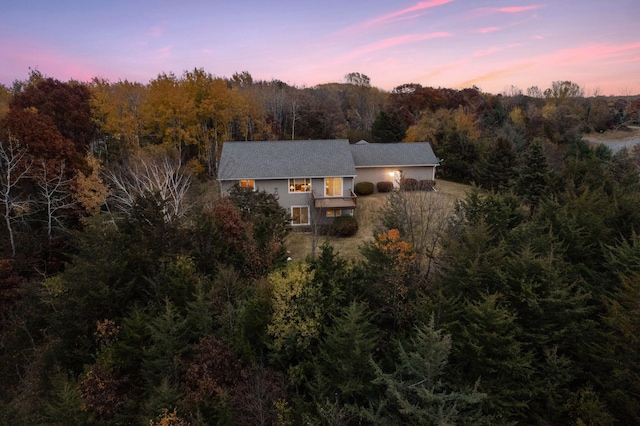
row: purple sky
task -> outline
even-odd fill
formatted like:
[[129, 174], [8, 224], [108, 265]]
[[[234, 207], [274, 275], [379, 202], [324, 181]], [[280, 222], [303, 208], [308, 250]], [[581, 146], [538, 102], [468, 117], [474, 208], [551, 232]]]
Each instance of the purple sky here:
[[534, 85], [544, 90], [557, 80], [570, 80], [582, 86], [587, 94], [640, 94], [640, 0], [547, 0], [543, 1], [493, 0], [484, 1], [464, 0], [287, 0], [183, 1], [147, 0], [5, 0], [0, 8], [0, 85], [28, 78], [29, 67], [36, 68], [45, 75], [65, 81], [71, 79], [87, 81], [96, 76], [114, 81], [127, 80], [147, 83], [162, 72], [180, 74], [187, 69], [202, 68], [216, 76], [229, 77], [235, 72], [249, 71], [255, 79], [277, 79], [300, 86], [342, 81], [345, 74], [358, 71], [369, 76], [373, 86], [388, 90], [405, 83], [419, 83], [425, 86], [460, 88], [476, 85], [486, 92], [499, 93], [514, 85], [523, 90]]

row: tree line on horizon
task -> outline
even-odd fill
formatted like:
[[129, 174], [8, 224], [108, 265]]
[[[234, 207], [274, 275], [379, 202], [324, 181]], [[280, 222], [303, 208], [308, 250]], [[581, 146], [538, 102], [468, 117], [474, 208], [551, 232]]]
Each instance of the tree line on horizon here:
[[[10, 424], [381, 424], [559, 424], [592, 425], [634, 424], [640, 420], [640, 308], [640, 221], [640, 150], [593, 147], [582, 141], [583, 133], [637, 125], [639, 100], [586, 98], [573, 82], [554, 82], [548, 90], [492, 96], [475, 88], [459, 90], [403, 85], [388, 93], [372, 88], [366, 75], [351, 73], [345, 82], [300, 89], [276, 82], [253, 82], [248, 72], [223, 80], [196, 69], [179, 76], [161, 74], [147, 85], [124, 82], [61, 82], [35, 73], [0, 94], [0, 422]], [[429, 141], [443, 161], [441, 176], [474, 185], [451, 212], [436, 193], [392, 191], [372, 240], [361, 245], [359, 259], [347, 260], [326, 243], [314, 257], [288, 263], [285, 242], [290, 220], [273, 195], [236, 188], [228, 197], [220, 197], [213, 181], [220, 145], [231, 140], [295, 139], [311, 137], [386, 142]]]

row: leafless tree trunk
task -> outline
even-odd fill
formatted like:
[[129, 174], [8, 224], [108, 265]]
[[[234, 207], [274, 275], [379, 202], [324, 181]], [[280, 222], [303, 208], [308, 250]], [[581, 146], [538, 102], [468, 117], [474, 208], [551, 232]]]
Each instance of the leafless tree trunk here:
[[70, 185], [73, 179], [67, 178], [64, 173], [65, 169], [65, 162], [60, 163], [59, 169], [50, 170], [52, 167], [43, 159], [39, 167], [39, 172], [35, 177], [36, 182], [40, 190], [41, 202], [46, 212], [46, 222], [47, 234], [50, 242], [52, 239], [54, 227], [66, 231], [67, 229], [64, 223], [65, 211], [75, 206], [77, 202], [73, 200]]
[[385, 211], [385, 216], [391, 223], [395, 222], [403, 237], [412, 244], [417, 255], [416, 258], [420, 263], [424, 278], [428, 279], [433, 267], [441, 241], [442, 234], [447, 224], [449, 212], [451, 208], [444, 196], [437, 192], [421, 190], [417, 191], [394, 190], [390, 193]]
[[21, 145], [18, 141], [9, 136], [7, 143], [0, 143], [0, 202], [3, 208], [2, 212], [9, 237], [10, 244], [13, 257], [16, 253], [16, 249], [13, 225], [14, 221], [26, 211], [29, 203], [27, 199], [21, 198], [21, 194], [17, 193], [19, 182], [28, 177], [32, 163], [28, 155], [25, 147]]
[[293, 99], [291, 103], [292, 121], [292, 131], [291, 140], [295, 140], [295, 126], [296, 122], [299, 118], [297, 114], [298, 104], [297, 100]]
[[188, 209], [186, 197], [191, 181], [190, 177], [182, 173], [179, 164], [165, 157], [161, 159], [152, 159], [137, 157], [123, 167], [116, 169], [107, 170], [106, 176], [113, 189], [110, 199], [113, 206], [121, 211], [128, 212], [135, 204], [138, 198], [157, 193], [162, 203], [164, 218], [166, 222], [170, 222], [185, 215]]

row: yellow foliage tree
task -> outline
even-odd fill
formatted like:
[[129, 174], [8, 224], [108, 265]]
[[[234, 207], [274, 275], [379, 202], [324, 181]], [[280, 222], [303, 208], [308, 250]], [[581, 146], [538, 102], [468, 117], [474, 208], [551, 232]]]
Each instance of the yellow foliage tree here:
[[319, 337], [320, 329], [321, 310], [318, 291], [311, 284], [315, 273], [304, 263], [290, 264], [282, 271], [274, 272], [269, 276], [269, 280], [273, 287], [273, 294], [272, 299], [273, 313], [271, 322], [268, 326], [267, 331], [274, 339], [274, 347], [278, 350], [282, 350], [286, 346], [296, 350], [304, 350], [308, 349], [312, 341]]
[[525, 122], [525, 118], [521, 108], [517, 106], [509, 113], [509, 117], [513, 124], [517, 126], [523, 126]]
[[101, 167], [100, 161], [91, 154], [87, 154], [86, 161], [91, 170], [89, 174], [85, 174], [80, 170], [75, 182], [75, 198], [90, 215], [97, 213], [105, 202], [107, 196], [109, 191], [100, 175]]
[[147, 88], [140, 83], [124, 81], [120, 81], [116, 83], [111, 83], [107, 80], [94, 78], [90, 86], [92, 93], [92, 105], [94, 113], [94, 119], [102, 132], [112, 140], [118, 141], [119, 145], [117, 149], [122, 157], [138, 149], [141, 145], [141, 140], [144, 136], [142, 107], [146, 101]]

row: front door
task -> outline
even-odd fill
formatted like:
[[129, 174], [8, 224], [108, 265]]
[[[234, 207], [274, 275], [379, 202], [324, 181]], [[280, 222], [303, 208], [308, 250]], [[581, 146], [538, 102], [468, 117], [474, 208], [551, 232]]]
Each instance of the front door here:
[[394, 189], [399, 189], [400, 187], [401, 176], [401, 172], [399, 171], [394, 171], [393, 174], [393, 185]]

